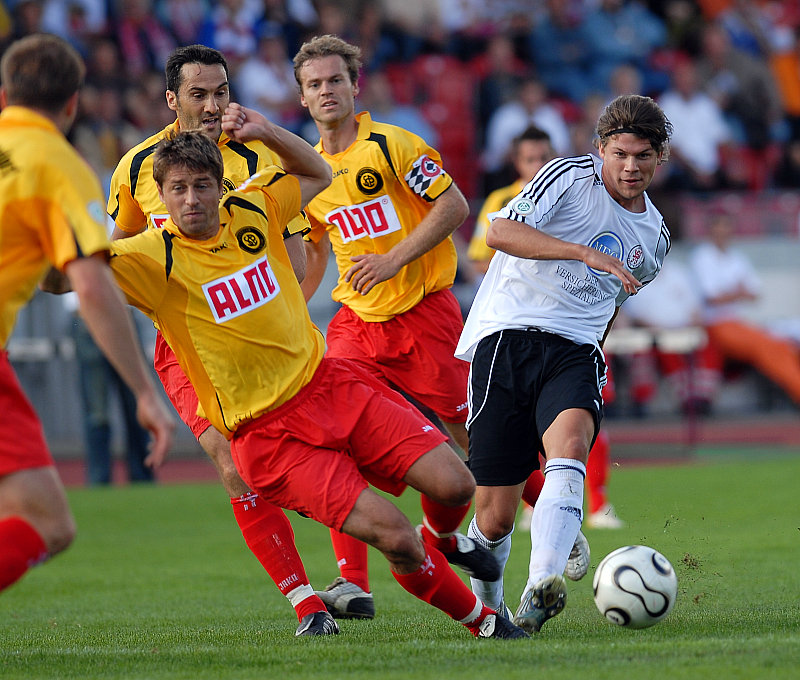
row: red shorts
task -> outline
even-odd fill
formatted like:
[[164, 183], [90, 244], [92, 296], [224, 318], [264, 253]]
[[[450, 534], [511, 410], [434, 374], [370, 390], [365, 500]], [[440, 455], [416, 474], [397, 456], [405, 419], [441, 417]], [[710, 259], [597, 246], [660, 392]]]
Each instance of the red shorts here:
[[198, 399], [194, 388], [178, 363], [174, 353], [159, 331], [156, 336], [154, 356], [154, 367], [161, 381], [167, 395], [183, 421], [197, 438], [211, 426], [210, 421], [197, 415]]
[[469, 363], [456, 358], [453, 354], [463, 328], [463, 322], [459, 303], [448, 288], [428, 295], [410, 310], [385, 322], [365, 322], [351, 310], [344, 306], [336, 313], [326, 331], [327, 357], [347, 358], [358, 362], [369, 370], [429, 408], [446, 423], [464, 423], [467, 418], [467, 391]]
[[265, 500], [283, 508], [297, 511], [339, 531], [360, 494], [370, 484], [397, 496], [407, 487], [403, 480], [409, 468], [423, 455], [446, 441], [446, 437], [400, 395], [349, 361], [324, 358], [310, 383], [286, 403], [237, 429], [231, 443], [232, 457], [244, 481]]
[[40, 421], [22, 389], [10, 363], [7, 352], [0, 350], [0, 477], [25, 469], [53, 466], [54, 462], [46, 443]]

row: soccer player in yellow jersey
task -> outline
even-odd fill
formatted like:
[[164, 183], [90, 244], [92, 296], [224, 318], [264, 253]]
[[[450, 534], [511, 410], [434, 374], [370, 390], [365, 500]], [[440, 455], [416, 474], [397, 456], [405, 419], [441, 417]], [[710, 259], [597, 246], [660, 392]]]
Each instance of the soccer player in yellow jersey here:
[[[391, 386], [398, 388], [436, 413], [462, 450], [468, 451], [466, 396], [468, 371], [452, 356], [463, 324], [459, 305], [451, 290], [456, 270], [456, 251], [450, 235], [468, 215], [468, 203], [443, 167], [440, 154], [419, 137], [399, 127], [373, 121], [368, 112], [355, 113], [361, 50], [335, 36], [323, 35], [304, 44], [294, 59], [295, 76], [300, 87], [301, 102], [314, 120], [322, 138], [316, 148], [333, 168], [333, 184], [311, 202], [306, 210], [313, 228], [307, 239], [308, 265], [303, 287], [308, 300], [323, 276], [331, 246], [336, 257], [339, 279], [331, 297], [343, 305], [327, 328], [327, 356], [351, 358]], [[374, 605], [369, 590], [366, 549], [345, 536], [331, 534], [341, 574], [321, 595], [330, 610], [340, 617], [374, 615]], [[423, 495], [424, 522], [421, 531], [425, 539], [435, 544], [451, 561], [471, 572], [479, 566], [470, 562], [482, 549], [456, 532], [469, 507], [442, 509]]]
[[511, 149], [512, 163], [517, 174], [517, 178], [511, 185], [494, 190], [489, 194], [481, 207], [469, 245], [467, 255], [477, 274], [482, 278], [495, 251], [486, 244], [486, 236], [489, 225], [488, 215], [498, 211], [521, 192], [523, 188], [547, 162], [556, 156], [548, 134], [535, 126], [529, 126], [513, 140]]
[[[156, 390], [133, 332], [132, 321], [106, 263], [108, 247], [100, 182], [65, 139], [77, 111], [78, 93], [84, 74], [84, 64], [73, 48], [56, 36], [31, 35], [9, 46], [0, 63], [0, 104], [4, 109], [0, 115], [0, 347], [6, 347], [18, 310], [27, 302], [49, 264], [65, 272], [81, 301], [80, 311], [96, 341], [137, 397], [138, 420], [153, 433], [154, 441], [146, 463], [158, 466], [170, 446], [174, 424]], [[67, 548], [75, 535], [75, 524], [39, 422], [14, 373], [5, 350], [0, 350], [0, 590], [8, 587], [34, 565]]]
[[260, 139], [280, 154], [286, 173], [274, 167], [259, 172], [239, 189], [222, 196], [222, 162], [218, 147], [203, 134], [188, 131], [159, 144], [153, 169], [159, 190], [171, 216], [162, 229], [113, 243], [112, 269], [129, 300], [157, 322], [197, 392], [202, 410], [219, 431], [231, 438], [233, 458], [243, 478], [265, 501], [302, 513], [370, 544], [385, 555], [400, 586], [467, 626], [476, 637], [527, 637], [521, 630], [483, 605], [452, 570], [441, 552], [421, 541], [409, 521], [392, 502], [369, 488], [369, 483], [397, 495], [409, 484], [450, 508], [467, 504], [474, 491], [474, 479], [441, 433], [397, 393], [349, 360], [324, 357], [325, 340], [311, 321], [282, 239], [283, 224], [330, 182], [329, 165], [303, 140], [272, 124], [256, 112], [231, 103], [222, 121], [234, 139]]
[[[132, 236], [148, 228], [161, 229], [169, 216], [153, 176], [154, 151], [159, 141], [181, 130], [200, 130], [217, 144], [222, 155], [224, 166], [222, 183], [224, 193], [232, 190], [262, 168], [279, 163], [278, 157], [258, 139], [244, 143], [232, 139], [222, 131], [221, 117], [230, 100], [227, 63], [220, 51], [201, 45], [176, 48], [166, 62], [167, 105], [178, 114], [176, 121], [130, 150], [121, 160], [112, 177], [108, 211], [116, 225], [112, 240]], [[214, 463], [231, 501], [233, 512], [247, 545], [294, 608], [299, 621], [298, 634], [313, 635], [328, 630], [319, 621], [319, 612], [325, 611], [324, 605], [314, 593], [294, 544], [292, 528], [282, 510], [257, 499], [238, 474], [232, 460], [228, 441], [209, 420], [197, 413], [198, 402], [195, 390], [176, 360], [170, 347], [159, 332], [156, 339], [154, 365], [172, 403]], [[308, 228], [307, 220], [299, 214], [292, 217], [284, 234], [288, 250], [298, 279], [304, 276], [305, 256], [301, 232]]]

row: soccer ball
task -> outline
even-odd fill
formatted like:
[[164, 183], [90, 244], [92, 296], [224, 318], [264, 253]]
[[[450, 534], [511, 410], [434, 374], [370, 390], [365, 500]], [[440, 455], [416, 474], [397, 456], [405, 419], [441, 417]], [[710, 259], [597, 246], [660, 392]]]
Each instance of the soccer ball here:
[[618, 625], [637, 629], [649, 627], [661, 620], [670, 612], [675, 602], [677, 593], [677, 577], [671, 564], [662, 554], [647, 546], [635, 545], [620, 548], [608, 554], [599, 564], [593, 578], [594, 599], [598, 610], [611, 622]]

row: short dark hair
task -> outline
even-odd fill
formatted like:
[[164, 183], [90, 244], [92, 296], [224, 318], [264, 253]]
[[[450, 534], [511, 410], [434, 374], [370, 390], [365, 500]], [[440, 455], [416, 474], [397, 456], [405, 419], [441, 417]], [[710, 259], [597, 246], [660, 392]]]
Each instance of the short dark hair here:
[[295, 77], [298, 84], [302, 86], [299, 75], [300, 70], [307, 62], [318, 58], [336, 55], [343, 58], [352, 84], [357, 84], [360, 70], [362, 65], [361, 58], [362, 53], [360, 48], [347, 42], [335, 35], [326, 34], [321, 36], [317, 36], [303, 44], [293, 60]]
[[157, 184], [162, 187], [170, 169], [174, 167], [180, 167], [196, 172], [210, 172], [221, 188], [223, 179], [224, 167], [221, 153], [217, 144], [206, 135], [197, 131], [186, 131], [169, 135], [159, 142], [154, 153], [153, 166], [153, 175]]
[[196, 63], [206, 65], [221, 64], [224, 69], [227, 79], [229, 75], [228, 64], [223, 54], [217, 50], [200, 44], [178, 47], [168, 57], [165, 68], [166, 84], [168, 90], [177, 93], [183, 80], [182, 67], [186, 64]]
[[632, 94], [617, 97], [608, 104], [599, 118], [596, 128], [600, 146], [604, 146], [611, 136], [627, 132], [649, 141], [656, 152], [662, 154], [665, 161], [668, 154], [668, 145], [673, 129], [660, 106], [650, 97]]
[[21, 105], [54, 113], [58, 112], [81, 87], [85, 76], [85, 65], [79, 53], [62, 38], [48, 34], [32, 34], [16, 41], [5, 51], [0, 62], [0, 77], [7, 94], [7, 100], [9, 104]]
[[530, 125], [513, 139], [512, 143], [516, 146], [523, 141], [544, 141], [548, 143], [552, 143], [550, 135], [540, 128], [534, 125]]

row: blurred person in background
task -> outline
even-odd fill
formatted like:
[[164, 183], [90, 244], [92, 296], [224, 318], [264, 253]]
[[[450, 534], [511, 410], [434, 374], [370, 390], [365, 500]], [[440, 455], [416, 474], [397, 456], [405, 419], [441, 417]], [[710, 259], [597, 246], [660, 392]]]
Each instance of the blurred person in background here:
[[734, 222], [729, 215], [723, 213], [713, 216], [708, 227], [708, 239], [695, 247], [691, 254], [690, 263], [692, 274], [703, 300], [703, 321], [711, 346], [721, 360], [734, 360], [751, 366], [784, 390], [796, 405], [800, 405], [800, 353], [794, 342], [775, 335], [746, 319], [745, 307], [758, 299], [761, 285], [760, 279], [749, 259], [733, 245]]

